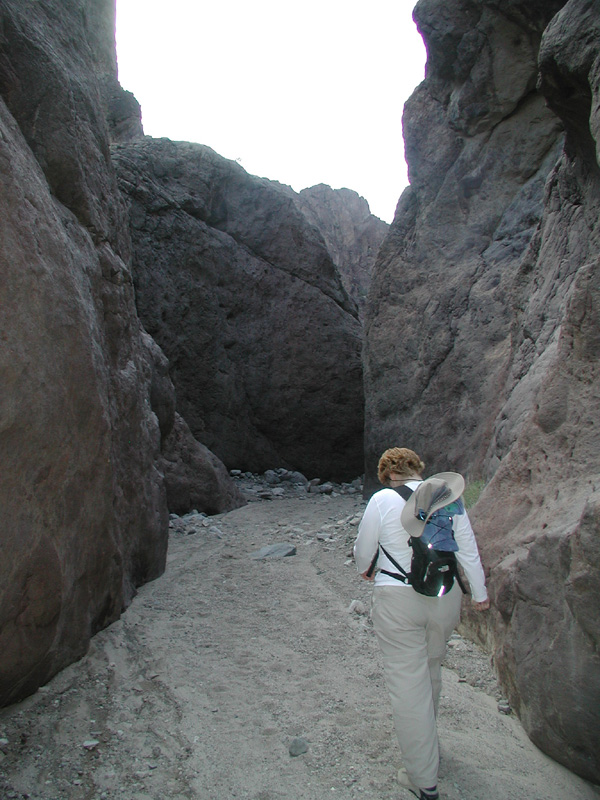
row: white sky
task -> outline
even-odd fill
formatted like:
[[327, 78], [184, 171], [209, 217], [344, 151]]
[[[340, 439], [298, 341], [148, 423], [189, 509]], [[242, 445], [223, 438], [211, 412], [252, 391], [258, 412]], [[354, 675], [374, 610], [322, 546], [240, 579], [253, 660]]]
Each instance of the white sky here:
[[206, 144], [226, 158], [236, 159], [248, 172], [293, 186], [296, 191], [320, 183], [353, 189], [368, 200], [372, 213], [391, 222], [398, 198], [407, 183], [401, 120], [404, 102], [424, 76], [425, 50], [411, 16], [416, 0], [248, 0], [117, 0], [117, 45], [120, 83], [140, 101], [145, 134]]

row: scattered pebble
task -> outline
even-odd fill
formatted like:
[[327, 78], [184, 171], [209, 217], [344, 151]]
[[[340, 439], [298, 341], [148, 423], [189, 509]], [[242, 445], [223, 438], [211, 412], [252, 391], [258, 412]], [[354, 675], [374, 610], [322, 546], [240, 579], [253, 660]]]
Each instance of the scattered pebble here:
[[96, 748], [100, 743], [98, 740], [94, 739], [90, 739], [83, 742], [83, 747], [88, 750], [92, 750]]
[[291, 757], [296, 757], [305, 753], [308, 751], [309, 747], [307, 740], [301, 737], [295, 737], [292, 741], [289, 747], [289, 753]]
[[354, 613], [358, 615], [367, 615], [367, 609], [365, 605], [362, 601], [354, 599], [350, 604], [348, 610], [349, 613]]

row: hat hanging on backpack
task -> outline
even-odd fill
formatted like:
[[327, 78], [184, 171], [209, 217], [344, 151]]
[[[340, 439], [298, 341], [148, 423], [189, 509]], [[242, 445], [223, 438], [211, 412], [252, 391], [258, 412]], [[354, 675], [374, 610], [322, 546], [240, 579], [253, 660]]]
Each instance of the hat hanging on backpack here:
[[410, 536], [418, 538], [422, 536], [426, 523], [434, 512], [458, 499], [463, 493], [465, 486], [464, 478], [460, 474], [452, 472], [445, 472], [436, 474], [421, 482], [407, 501], [401, 513], [401, 524]]

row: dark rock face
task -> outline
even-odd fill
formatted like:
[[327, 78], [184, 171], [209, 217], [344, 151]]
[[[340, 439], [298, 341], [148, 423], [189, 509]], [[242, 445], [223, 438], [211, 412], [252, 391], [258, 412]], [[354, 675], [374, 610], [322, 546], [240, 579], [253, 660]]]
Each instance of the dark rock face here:
[[367, 201], [352, 190], [346, 189], [334, 190], [323, 183], [303, 190], [295, 196], [296, 204], [308, 221], [320, 231], [329, 252], [340, 273], [344, 287], [356, 304], [362, 317], [370, 284], [372, 271], [380, 246], [388, 231], [389, 225], [371, 213]]
[[160, 379], [153, 380], [157, 348], [143, 332], [135, 310], [127, 219], [111, 164], [103, 94], [108, 54], [114, 59], [114, 4], [95, 0], [40, 0], [32, 13], [31, 4], [0, 0], [0, 439], [2, 531], [2, 558], [0, 562], [0, 705], [22, 698], [85, 652], [91, 635], [117, 618], [139, 584], [158, 576], [164, 568], [169, 523], [163, 475], [157, 469], [161, 439], [152, 399], [166, 432], [174, 416]]
[[[600, 114], [597, 98], [600, 84], [600, 6], [572, 0], [549, 24], [540, 49], [540, 84], [550, 106], [563, 120], [566, 132], [565, 148], [547, 184], [544, 215], [522, 263], [514, 288], [517, 314], [506, 400], [494, 429], [489, 455], [502, 463], [476, 509], [475, 516], [492, 576], [491, 587], [495, 604], [493, 646], [498, 673], [535, 744], [589, 780], [600, 782], [600, 532], [599, 455], [600, 373], [598, 367], [600, 336]], [[516, 408], [527, 412], [506, 457], [507, 440], [505, 428]]]
[[[63, 14], [63, 4], [44, 2], [35, 6], [40, 18], [32, 19], [24, 3], [1, 2], [0, 6], [3, 40], [0, 72], [1, 180], [2, 275], [0, 283], [3, 346], [0, 350], [0, 458], [2, 462], [3, 556], [0, 565], [0, 647], [1, 659], [0, 702], [4, 704], [22, 697], [86, 651], [90, 635], [119, 616], [139, 583], [157, 576], [164, 568], [168, 524], [163, 481], [155, 466], [159, 449], [158, 426], [149, 406], [150, 369], [134, 305], [132, 281], [127, 267], [128, 239], [124, 211], [109, 160], [106, 127], [99, 110], [92, 65], [84, 60], [87, 3], [74, 4], [82, 14]], [[58, 14], [78, 47], [73, 48], [54, 32], [52, 22]]]
[[157, 418], [160, 430], [161, 450], [157, 466], [164, 479], [168, 509], [174, 514], [184, 514], [194, 509], [209, 514], [221, 513], [244, 505], [246, 501], [230, 477], [225, 467], [218, 458], [194, 438], [186, 422], [176, 412], [176, 401], [175, 390], [169, 374], [169, 362], [157, 343], [144, 331], [143, 340], [148, 352], [151, 366], [150, 395], [150, 405]]
[[163, 444], [160, 462], [160, 470], [164, 473], [169, 511], [176, 514], [184, 514], [193, 509], [203, 510], [206, 514], [216, 514], [242, 506], [246, 502], [241, 493], [233, 483], [227, 470], [220, 460], [203, 445], [194, 438], [187, 424], [180, 415], [176, 413], [173, 427]]
[[[598, 381], [600, 210], [599, 129], [598, 102], [600, 37], [598, 4], [576, 0], [566, 3], [422, 2], [415, 11], [428, 45], [428, 76], [405, 108], [405, 133], [412, 186], [404, 194], [376, 268], [367, 317], [366, 394], [370, 472], [381, 449], [395, 443], [411, 446], [422, 453], [430, 471], [452, 468], [491, 480], [472, 514], [488, 575], [493, 608], [489, 616], [467, 615], [466, 625], [490, 648], [501, 680], [528, 733], [540, 748], [589, 780], [600, 781], [598, 758], [600, 726], [600, 619], [598, 615], [599, 496]], [[392, 278], [402, 279], [402, 290], [389, 294]], [[399, 344], [386, 347], [386, 336]]]
[[401, 441], [421, 454], [429, 469], [450, 468], [473, 473], [482, 470], [491, 432], [490, 427], [502, 404], [502, 391], [510, 361], [512, 310], [506, 299], [522, 258], [542, 214], [545, 180], [557, 158], [562, 139], [562, 126], [536, 90], [536, 59], [544, 21], [537, 27], [513, 14], [509, 17], [484, 2], [441, 4], [430, 0], [418, 4], [415, 13], [428, 44], [429, 60], [426, 79], [405, 106], [404, 132], [411, 185], [403, 194], [389, 234], [380, 251], [367, 308], [365, 349], [367, 476], [372, 482], [378, 455], [392, 443]]
[[318, 232], [306, 222], [286, 190], [274, 183], [249, 176], [242, 168], [200, 145], [147, 139], [142, 142], [114, 146], [113, 157], [122, 190], [129, 197], [137, 305], [142, 322], [168, 356], [180, 412], [196, 437], [229, 467], [258, 472], [278, 466], [296, 468], [308, 475], [346, 479], [362, 472], [362, 407], [361, 330], [355, 306], [344, 291], [333, 263]]

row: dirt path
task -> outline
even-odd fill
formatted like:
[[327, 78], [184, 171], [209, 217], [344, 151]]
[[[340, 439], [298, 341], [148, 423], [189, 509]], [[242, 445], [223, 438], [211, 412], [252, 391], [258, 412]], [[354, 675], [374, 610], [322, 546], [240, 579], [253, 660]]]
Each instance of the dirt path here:
[[[310, 496], [303, 498], [278, 498], [257, 502], [220, 517], [187, 519], [189, 535], [172, 534], [166, 575], [143, 588], [121, 620], [95, 637], [88, 655], [26, 701], [0, 711], [0, 800], [180, 800], [323, 800], [329, 798], [411, 799], [394, 781], [399, 759], [376, 642], [366, 615], [348, 610], [355, 599], [368, 608], [370, 588], [358, 578], [349, 556], [364, 503], [356, 496]], [[448, 668], [445, 672], [440, 722], [442, 749], [441, 792], [444, 800], [599, 800], [596, 790], [541, 754], [528, 740], [516, 719], [498, 712], [498, 693], [483, 656], [459, 637], [453, 638]], [[296, 555], [276, 560], [256, 560], [251, 556], [263, 546], [280, 542], [296, 545]], [[308, 748], [304, 754], [291, 757], [289, 748], [296, 738]]]

